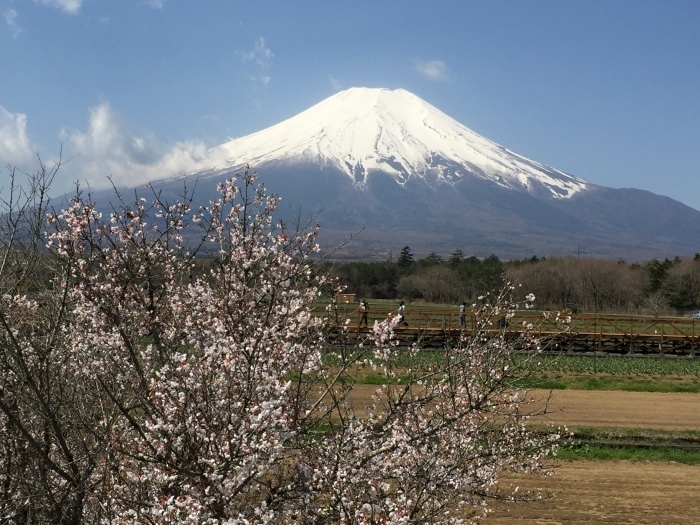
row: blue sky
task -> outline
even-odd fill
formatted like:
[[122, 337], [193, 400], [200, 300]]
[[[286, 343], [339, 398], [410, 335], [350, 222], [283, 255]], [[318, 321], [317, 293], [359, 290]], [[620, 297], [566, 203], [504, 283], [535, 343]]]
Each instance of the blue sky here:
[[[37, 154], [50, 163], [62, 147], [65, 164], [54, 189], [68, 190], [74, 180], [89, 180], [94, 187], [103, 187], [109, 174], [119, 183], [129, 183], [188, 169], [210, 147], [270, 126], [294, 115], [342, 89], [356, 86], [406, 88], [482, 135], [522, 155], [603, 186], [639, 188], [666, 195], [700, 210], [700, 1], [682, 0], [376, 1], [101, 0], [0, 0], [0, 162], [34, 170]], [[5, 186], [7, 171], [1, 172], [0, 186]]]

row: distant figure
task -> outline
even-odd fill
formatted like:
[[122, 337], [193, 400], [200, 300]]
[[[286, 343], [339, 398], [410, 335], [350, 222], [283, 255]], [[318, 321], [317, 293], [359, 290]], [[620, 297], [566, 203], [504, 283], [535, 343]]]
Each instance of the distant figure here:
[[466, 325], [466, 306], [465, 302], [463, 302], [459, 305], [459, 309], [460, 327], [465, 329]]
[[367, 301], [363, 298], [360, 303], [359, 309], [361, 313], [361, 318], [359, 323], [361, 326], [364, 322], [365, 327], [366, 326], [368, 325], [368, 311], [369, 307]]
[[404, 301], [400, 301], [400, 304], [398, 310], [398, 318], [399, 316], [398, 324], [403, 324], [404, 326], [408, 326], [408, 324], [405, 320], [405, 308]]
[[508, 323], [505, 316], [500, 316], [500, 317], [497, 322], [497, 326], [500, 328], [506, 328], [508, 327]]

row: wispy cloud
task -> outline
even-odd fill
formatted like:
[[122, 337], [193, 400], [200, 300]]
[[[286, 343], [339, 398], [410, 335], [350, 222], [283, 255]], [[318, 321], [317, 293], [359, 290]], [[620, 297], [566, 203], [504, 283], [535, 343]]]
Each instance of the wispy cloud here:
[[17, 165], [21, 167], [32, 160], [34, 147], [29, 139], [26, 131], [27, 123], [27, 118], [25, 114], [15, 113], [11, 113], [0, 105], [0, 158], [3, 164]]
[[166, 0], [148, 0], [147, 3], [150, 6], [156, 9], [163, 9], [164, 6], [166, 2]]
[[131, 133], [124, 119], [107, 103], [103, 103], [90, 110], [90, 117], [87, 131], [68, 130], [63, 133], [67, 143], [68, 154], [72, 156], [82, 180], [88, 181], [93, 188], [101, 188], [109, 185], [107, 175], [119, 186], [134, 186], [148, 181], [166, 178], [182, 173], [222, 164], [226, 159], [218, 158], [200, 141], [183, 141], [164, 148], [152, 137], [140, 137]]
[[437, 60], [426, 61], [416, 60], [414, 64], [416, 71], [429, 80], [438, 81], [448, 81], [449, 77], [447, 65], [443, 61]]
[[22, 28], [17, 23], [18, 14], [16, 10], [10, 8], [3, 12], [3, 17], [7, 26], [14, 37], [16, 37], [22, 32]]
[[339, 91], [343, 89], [343, 85], [342, 84], [337, 78], [332, 75], [329, 74], [327, 77], [329, 82], [333, 88], [337, 91]]
[[259, 37], [256, 41], [254, 48], [250, 51], [244, 53], [244, 60], [248, 62], [252, 62], [262, 68], [270, 68], [274, 55], [268, 46], [267, 46], [263, 37]]
[[58, 8], [68, 13], [73, 14], [77, 14], [79, 11], [84, 1], [85, 0], [33, 0], [37, 3], [41, 3], [45, 5]]
[[253, 64], [257, 70], [255, 74], [251, 76], [252, 80], [265, 86], [269, 84], [271, 80], [269, 72], [271, 68], [274, 56], [271, 50], [267, 45], [263, 37], [258, 37], [252, 50], [241, 53], [243, 62]]

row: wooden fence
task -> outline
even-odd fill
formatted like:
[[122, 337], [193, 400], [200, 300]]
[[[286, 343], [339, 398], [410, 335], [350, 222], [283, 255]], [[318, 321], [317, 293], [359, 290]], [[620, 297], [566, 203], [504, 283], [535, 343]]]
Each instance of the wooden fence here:
[[[528, 325], [532, 326], [531, 331], [540, 337], [545, 344], [548, 351], [574, 353], [585, 353], [598, 352], [624, 354], [650, 354], [695, 356], [696, 349], [700, 344], [700, 320], [678, 317], [662, 318], [639, 316], [583, 314], [568, 315], [555, 313], [531, 312], [526, 310], [517, 312], [508, 321], [506, 332], [515, 335]], [[460, 322], [460, 315], [456, 308], [452, 310], [435, 308], [421, 309], [409, 307], [406, 313], [407, 326], [397, 326], [395, 331], [400, 342], [408, 344], [416, 342], [427, 347], [439, 347], [451, 344], [457, 338], [471, 335], [477, 326], [474, 312], [466, 312], [464, 326]], [[389, 315], [396, 316], [396, 309], [374, 308], [368, 312], [368, 326], [360, 325], [361, 313], [355, 304], [341, 304], [317, 309], [315, 314], [329, 317], [329, 322], [342, 326], [346, 324], [348, 337], [365, 335], [375, 320], [385, 320]], [[500, 329], [496, 324], [497, 319], [493, 319], [493, 330]]]

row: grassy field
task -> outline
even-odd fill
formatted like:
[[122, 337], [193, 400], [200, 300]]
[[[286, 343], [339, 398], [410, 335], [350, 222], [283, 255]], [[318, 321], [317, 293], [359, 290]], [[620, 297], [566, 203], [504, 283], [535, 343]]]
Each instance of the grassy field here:
[[696, 358], [629, 357], [569, 356], [545, 356], [540, 359], [537, 368], [531, 367], [531, 375], [519, 382], [518, 386], [533, 388], [589, 390], [616, 390], [646, 392], [700, 392], [700, 359]]
[[624, 443], [612, 445], [585, 442], [578, 438], [574, 438], [574, 445], [565, 445], [559, 448], [557, 456], [561, 459], [572, 460], [580, 459], [604, 461], [613, 460], [642, 461], [660, 461], [694, 465], [700, 465], [700, 453], [696, 450], [686, 450], [674, 447], [668, 447], [653, 441], [649, 441], [642, 446], [638, 444], [630, 445]]
[[[516, 362], [522, 369], [522, 378], [517, 381], [517, 386], [531, 388], [589, 390], [611, 390], [661, 392], [687, 392], [700, 393], [700, 358], [627, 357], [613, 356], [608, 357], [596, 356], [542, 355], [535, 362], [527, 356], [516, 357]], [[408, 362], [397, 361], [399, 366], [427, 369], [444, 362], [447, 358], [443, 350], [423, 351]], [[371, 384], [380, 384], [383, 378], [373, 375], [368, 369], [367, 374], [360, 373], [356, 378], [360, 383]], [[333, 354], [329, 353], [326, 357], [326, 362], [332, 366], [336, 363]]]
[[[682, 358], [644, 358], [572, 356], [543, 356], [541, 367], [521, 385], [532, 388], [592, 390], [616, 390], [646, 392], [681, 392], [700, 393], [700, 359]], [[561, 447], [558, 456], [564, 459], [584, 459], [607, 460], [614, 459], [636, 461], [669, 461], [687, 464], [700, 464], [700, 430], [687, 432], [673, 432], [642, 429], [632, 429], [590, 428], [572, 428], [572, 442]]]

